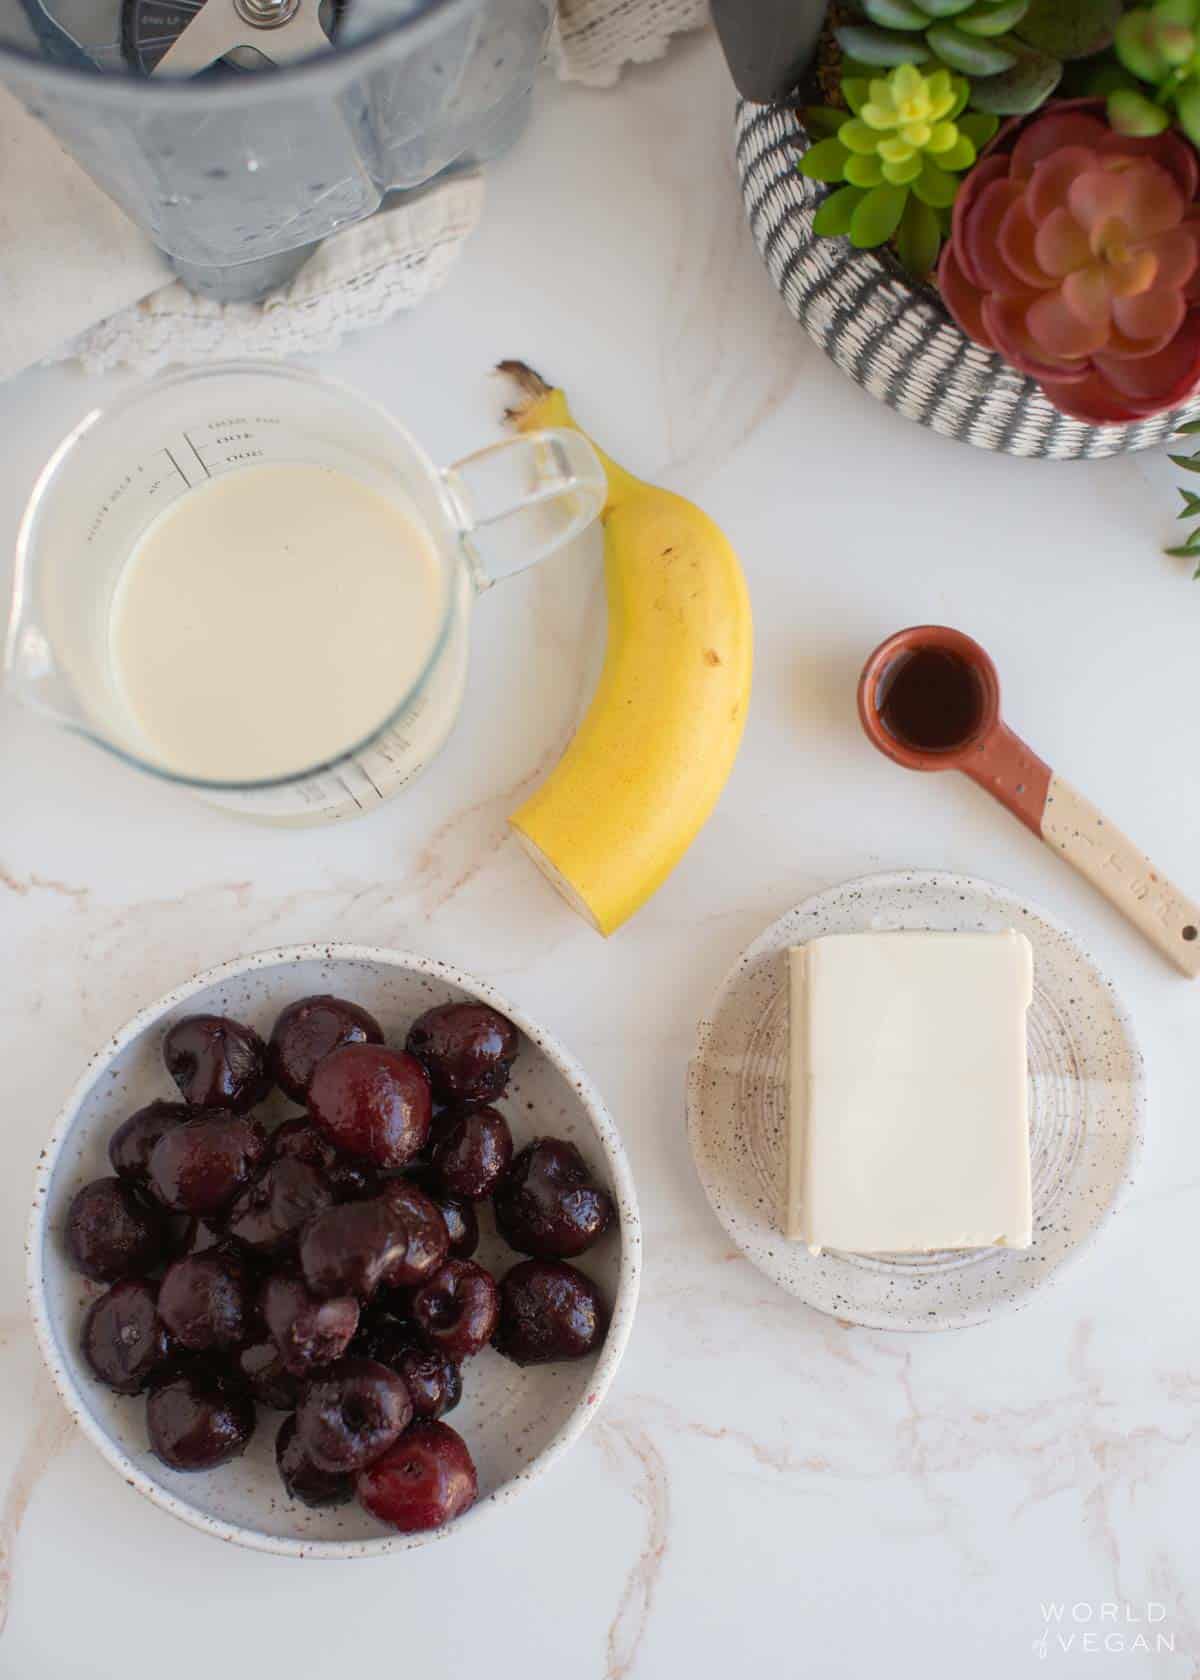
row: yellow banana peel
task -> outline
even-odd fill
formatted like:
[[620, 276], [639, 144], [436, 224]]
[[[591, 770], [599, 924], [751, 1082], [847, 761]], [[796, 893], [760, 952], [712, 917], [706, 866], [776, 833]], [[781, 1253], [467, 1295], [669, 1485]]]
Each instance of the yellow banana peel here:
[[[751, 609], [742, 567], [728, 540], [709, 517], [687, 499], [635, 478], [589, 440], [607, 471], [608, 495], [602, 512], [609, 633], [602, 674], [587, 713], [557, 766], [509, 820], [528, 851], [571, 905], [605, 936], [623, 924], [661, 885], [707, 820], [733, 767], [746, 720], [751, 686], [753, 643]], [[521, 431], [563, 426], [579, 431], [562, 391], [551, 387], [523, 363], [507, 361], [498, 366], [519, 385], [520, 400], [507, 416]]]

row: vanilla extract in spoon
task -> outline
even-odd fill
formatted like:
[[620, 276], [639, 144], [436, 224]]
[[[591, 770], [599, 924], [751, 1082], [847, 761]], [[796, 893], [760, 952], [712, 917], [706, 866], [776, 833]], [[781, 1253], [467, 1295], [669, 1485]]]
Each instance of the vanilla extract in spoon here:
[[925, 751], [947, 751], [971, 739], [983, 722], [985, 703], [984, 691], [976, 670], [952, 651], [938, 647], [918, 647], [901, 654], [887, 670], [878, 688], [877, 707], [884, 726], [898, 741]]

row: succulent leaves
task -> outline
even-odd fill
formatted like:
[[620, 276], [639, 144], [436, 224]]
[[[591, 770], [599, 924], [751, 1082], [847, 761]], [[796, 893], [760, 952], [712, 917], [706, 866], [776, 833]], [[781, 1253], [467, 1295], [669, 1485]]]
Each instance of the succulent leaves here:
[[874, 248], [895, 236], [902, 262], [918, 277], [930, 273], [940, 248], [943, 230], [941, 216], [954, 202], [962, 173], [975, 163], [979, 150], [994, 134], [997, 120], [982, 113], [963, 113], [969, 90], [965, 81], [941, 67], [927, 75], [914, 65], [902, 64], [883, 77], [846, 79], [842, 89], [850, 108], [835, 134], [818, 141], [800, 161], [801, 172], [814, 180], [844, 184], [820, 206], [813, 224], [817, 234], [847, 234], [859, 248]]
[[[933, 278], [950, 313], [968, 336], [1032, 379], [1064, 414], [1090, 424], [1129, 423], [1178, 407], [1200, 386], [1200, 0], [856, 0], [850, 22], [837, 16], [832, 29], [842, 49], [841, 92], [848, 110], [826, 105], [804, 113], [812, 146], [799, 164], [801, 172], [834, 188], [815, 211], [813, 230], [870, 249], [889, 241], [910, 274]], [[1170, 553], [1200, 557], [1200, 525]], [[1184, 492], [1184, 517], [1200, 520], [1200, 490]], [[1200, 473], [1200, 450], [1174, 459], [1190, 473]], [[1052, 100], [1066, 65], [1071, 98]]]
[[1020, 27], [1020, 36], [1027, 44], [1061, 60], [1068, 61], [1093, 57], [1111, 45], [1122, 13], [1122, 0], [1032, 0]]
[[[1192, 578], [1200, 581], [1200, 523], [1188, 533], [1182, 542], [1166, 547], [1164, 551], [1167, 555], [1178, 558], [1194, 559], [1198, 562]], [[1183, 505], [1176, 516], [1181, 520], [1190, 519], [1200, 520], [1200, 495], [1180, 485], [1179, 492]], [[1191, 455], [1173, 454], [1169, 456], [1171, 461], [1185, 471], [1200, 474], [1200, 450]], [[1179, 434], [1193, 439], [1200, 431], [1200, 421], [1192, 421], [1178, 427]]]
[[1027, 115], [1041, 106], [1060, 84], [1064, 60], [1095, 55], [1110, 44], [1121, 14], [1121, 0], [860, 0], [861, 20], [837, 25], [834, 32], [844, 52], [860, 64], [887, 69], [902, 63], [944, 67], [971, 80], [971, 105], [998, 115]]
[[1193, 144], [1200, 144], [1200, 0], [1157, 0], [1157, 4], [1136, 7], [1124, 13], [1116, 27], [1113, 46], [1118, 60], [1130, 81], [1109, 94], [1107, 114], [1111, 126], [1127, 136], [1142, 137], [1160, 132], [1170, 120], [1170, 111]]
[[1112, 132], [1101, 118], [1102, 106], [1061, 106], [1008, 133], [971, 177], [955, 206], [952, 237], [942, 254], [937, 280], [946, 306], [967, 335], [1037, 381], [1050, 401], [1067, 415], [1095, 425], [1148, 418], [1182, 403], [1200, 379], [1200, 308], [1193, 303], [1200, 268], [1200, 208], [1195, 201], [1200, 170], [1194, 150], [1173, 130], [1149, 140], [1129, 140]]

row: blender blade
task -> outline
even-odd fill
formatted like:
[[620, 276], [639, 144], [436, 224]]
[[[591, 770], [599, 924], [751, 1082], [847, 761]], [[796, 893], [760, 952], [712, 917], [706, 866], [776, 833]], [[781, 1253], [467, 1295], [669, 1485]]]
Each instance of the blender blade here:
[[320, 0], [204, 0], [199, 10], [155, 65], [153, 75], [194, 76], [240, 49], [249, 49], [274, 66], [328, 49], [331, 43], [320, 20]]

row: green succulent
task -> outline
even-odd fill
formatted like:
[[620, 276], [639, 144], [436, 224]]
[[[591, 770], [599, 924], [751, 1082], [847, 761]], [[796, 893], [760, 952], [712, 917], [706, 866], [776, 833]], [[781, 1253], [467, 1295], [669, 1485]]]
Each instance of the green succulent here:
[[[927, 275], [936, 261], [962, 173], [973, 165], [980, 149], [997, 129], [997, 118], [985, 113], [963, 113], [970, 92], [967, 81], [941, 66], [926, 74], [912, 64], [902, 64], [880, 78], [846, 78], [841, 86], [850, 111], [838, 114], [836, 130], [814, 144], [799, 162], [800, 172], [812, 179], [841, 186], [820, 205], [813, 222], [817, 235], [848, 235], [855, 247], [873, 248], [893, 239], [902, 261], [915, 276]], [[819, 109], [813, 127], [829, 126], [830, 108]]]
[[1123, 84], [1108, 91], [1108, 121], [1116, 131], [1133, 136], [1155, 135], [1170, 125], [1172, 112], [1191, 143], [1200, 146], [1200, 0], [1157, 0], [1157, 4], [1130, 9], [1119, 21], [1114, 38], [1115, 53], [1124, 74]]
[[954, 18], [956, 26], [970, 33], [988, 36], [1005, 33], [1021, 20], [1032, 0], [862, 0], [862, 10], [875, 24], [904, 31], [925, 30]]
[[970, 105], [999, 115], [1025, 115], [1039, 108], [1060, 84], [1064, 59], [1089, 56], [1108, 46], [1121, 13], [1122, 0], [859, 0], [861, 20], [836, 25], [835, 35], [843, 51], [858, 65], [885, 68], [905, 63], [945, 67], [970, 79]]

